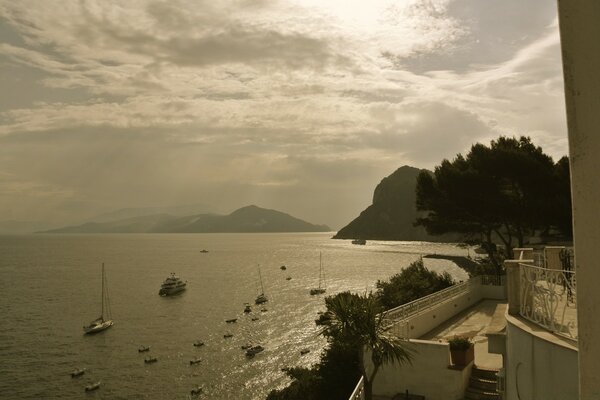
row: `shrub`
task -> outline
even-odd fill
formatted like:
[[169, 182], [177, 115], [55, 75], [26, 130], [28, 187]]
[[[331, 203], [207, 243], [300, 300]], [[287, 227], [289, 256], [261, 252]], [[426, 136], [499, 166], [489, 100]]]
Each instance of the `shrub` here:
[[448, 341], [451, 350], [467, 350], [471, 347], [472, 343], [470, 339], [468, 337], [458, 336], [454, 336], [453, 338]]

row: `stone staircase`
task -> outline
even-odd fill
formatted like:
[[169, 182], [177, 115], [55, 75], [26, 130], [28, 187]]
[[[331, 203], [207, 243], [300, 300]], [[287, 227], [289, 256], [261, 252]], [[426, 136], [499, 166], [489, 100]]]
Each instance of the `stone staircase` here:
[[501, 400], [500, 394], [496, 392], [497, 379], [496, 375], [498, 371], [497, 370], [485, 369], [473, 366], [470, 379], [469, 385], [466, 390], [464, 400]]

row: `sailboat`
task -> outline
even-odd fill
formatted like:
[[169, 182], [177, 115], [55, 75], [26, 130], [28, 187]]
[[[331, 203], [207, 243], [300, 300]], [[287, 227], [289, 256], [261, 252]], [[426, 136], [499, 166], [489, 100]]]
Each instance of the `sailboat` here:
[[255, 300], [255, 304], [262, 304], [268, 301], [268, 300], [264, 292], [264, 288], [262, 280], [261, 272], [259, 267], [258, 271], [259, 273], [259, 278], [260, 282], [261, 292], [257, 297]]
[[88, 325], [83, 327], [85, 334], [91, 334], [99, 332], [104, 330], [112, 326], [114, 322], [110, 317], [110, 306], [104, 268], [104, 262], [102, 265], [102, 289], [101, 300], [102, 304], [101, 315], [97, 319], [93, 321]]
[[318, 288], [314, 288], [310, 290], [310, 295], [315, 295], [322, 294], [326, 292], [326, 290], [323, 286], [323, 276], [322, 259], [322, 255], [320, 252], [320, 262], [319, 279], [319, 283]]

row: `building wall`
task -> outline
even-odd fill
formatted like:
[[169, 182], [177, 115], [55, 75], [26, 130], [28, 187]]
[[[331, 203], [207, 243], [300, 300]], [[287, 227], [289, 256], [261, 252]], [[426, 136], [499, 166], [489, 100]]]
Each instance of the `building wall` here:
[[578, 353], [575, 347], [571, 346], [563, 340], [540, 328], [512, 316], [507, 316], [507, 332], [505, 365], [506, 387], [505, 400], [578, 400], [578, 370], [577, 365]]
[[[472, 363], [462, 370], [449, 368], [451, 364], [449, 347], [448, 343], [418, 340], [411, 340], [411, 348], [416, 352], [411, 365], [389, 365], [381, 367], [376, 376], [373, 386], [373, 394], [392, 397], [399, 393], [404, 394], [407, 389], [410, 394], [424, 395], [427, 400], [459, 400], [463, 398], [471, 373]], [[370, 360], [368, 353], [366, 359]]]
[[600, 213], [597, 208], [600, 203], [600, 160], [600, 44], [600, 1], [594, 0], [583, 1], [567, 0], [559, 0], [558, 5], [566, 100], [571, 174], [571, 185], [574, 233], [575, 260], [578, 290], [577, 296], [579, 345], [582, 350], [579, 359], [581, 400], [600, 400], [600, 381], [598, 374], [600, 366], [600, 293], [597, 288], [600, 283], [600, 269], [597, 264], [600, 254]]

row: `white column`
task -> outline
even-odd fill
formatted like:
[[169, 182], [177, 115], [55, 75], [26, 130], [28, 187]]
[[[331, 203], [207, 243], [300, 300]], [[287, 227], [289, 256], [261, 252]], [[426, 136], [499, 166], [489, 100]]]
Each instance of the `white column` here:
[[562, 49], [568, 128], [573, 209], [575, 256], [577, 279], [578, 324], [579, 336], [579, 358], [580, 400], [600, 400], [600, 380], [598, 376], [600, 369], [600, 294], [600, 284], [600, 0], [558, 0], [560, 29]]

